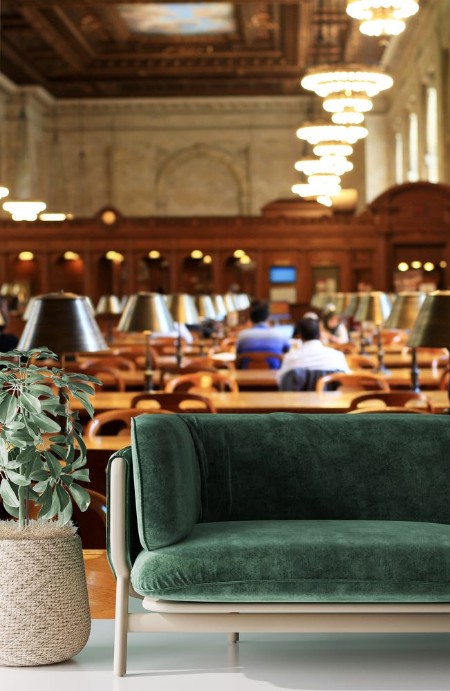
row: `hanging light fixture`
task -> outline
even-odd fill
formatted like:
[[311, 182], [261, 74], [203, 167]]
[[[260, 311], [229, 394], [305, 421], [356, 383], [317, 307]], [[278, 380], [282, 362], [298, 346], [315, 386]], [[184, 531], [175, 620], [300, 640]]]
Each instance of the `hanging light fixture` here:
[[0, 187], [0, 199], [1, 199], [9, 195], [9, 190], [7, 187], [1, 186]]
[[418, 12], [419, 8], [418, 0], [347, 0], [347, 14], [351, 17], [360, 21], [360, 29], [361, 33], [371, 36], [394, 35], [398, 35], [404, 31], [406, 25], [404, 20], [414, 15]]
[[320, 142], [314, 146], [313, 150], [314, 154], [320, 157], [335, 156], [347, 157], [351, 155], [353, 151], [353, 147], [349, 144], [341, 141], [335, 141], [332, 140]]
[[330, 155], [318, 158], [312, 157], [305, 157], [296, 162], [294, 167], [298, 171], [303, 173], [307, 176], [318, 174], [324, 174], [333, 173], [340, 176], [353, 169], [353, 164], [343, 156]]
[[366, 66], [355, 64], [348, 65], [318, 66], [310, 68], [301, 81], [301, 86], [307, 90], [313, 91], [322, 98], [327, 99], [340, 95], [352, 100], [352, 108], [357, 104], [359, 109], [370, 109], [368, 102], [372, 98], [393, 85], [393, 79], [378, 66]]
[[311, 183], [302, 183], [294, 184], [291, 188], [293, 193], [305, 198], [315, 198], [323, 196], [330, 197], [337, 195], [341, 190], [340, 184], [332, 181], [322, 181], [319, 185], [319, 182]]
[[[312, 145], [316, 145], [320, 143], [331, 142], [339, 142], [351, 145], [357, 142], [358, 140], [366, 137], [368, 133], [367, 127], [352, 125], [348, 126], [342, 125], [337, 125], [330, 123], [321, 123], [308, 123], [297, 129], [296, 135], [300, 139], [305, 140]], [[319, 154], [314, 150], [317, 155], [325, 155]]]

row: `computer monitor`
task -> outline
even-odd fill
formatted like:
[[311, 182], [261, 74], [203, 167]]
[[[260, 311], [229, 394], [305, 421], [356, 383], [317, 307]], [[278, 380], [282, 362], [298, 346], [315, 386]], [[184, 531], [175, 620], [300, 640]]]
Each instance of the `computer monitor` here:
[[272, 266], [269, 270], [269, 280], [271, 284], [286, 284], [295, 283], [297, 278], [297, 272], [296, 267], [290, 266]]

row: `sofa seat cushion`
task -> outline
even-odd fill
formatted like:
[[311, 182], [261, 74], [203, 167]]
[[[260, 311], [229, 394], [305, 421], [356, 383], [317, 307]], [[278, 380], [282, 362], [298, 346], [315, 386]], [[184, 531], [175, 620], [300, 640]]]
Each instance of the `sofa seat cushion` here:
[[316, 521], [281, 521], [243, 521], [197, 524], [188, 537], [176, 544], [150, 551], [144, 550], [138, 555], [131, 573], [132, 585], [139, 594], [157, 599], [216, 602], [450, 602], [450, 526], [442, 524], [396, 521]]

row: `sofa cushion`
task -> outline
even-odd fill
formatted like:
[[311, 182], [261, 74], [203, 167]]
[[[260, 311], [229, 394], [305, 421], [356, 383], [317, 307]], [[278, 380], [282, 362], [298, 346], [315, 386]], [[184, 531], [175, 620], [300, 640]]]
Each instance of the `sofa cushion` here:
[[202, 522], [261, 520], [384, 520], [450, 523], [450, 415], [338, 415], [273, 413], [269, 414], [184, 415], [183, 420], [190, 430], [197, 453], [201, 474]]
[[151, 552], [141, 551], [131, 572], [132, 585], [138, 593], [157, 599], [216, 602], [435, 602], [450, 601], [450, 526], [430, 523], [378, 521], [315, 521], [264, 521], [209, 523], [197, 524], [189, 536], [175, 546], [165, 547]]
[[142, 546], [151, 549], [174, 543], [188, 535], [200, 515], [200, 477], [197, 457], [191, 436], [178, 415], [155, 415], [149, 414], [136, 417], [132, 422], [132, 441], [133, 469], [139, 536]]

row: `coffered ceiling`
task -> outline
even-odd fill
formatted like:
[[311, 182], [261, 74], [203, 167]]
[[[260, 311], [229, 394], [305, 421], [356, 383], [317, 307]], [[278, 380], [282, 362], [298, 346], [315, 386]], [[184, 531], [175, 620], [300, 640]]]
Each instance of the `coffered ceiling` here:
[[103, 0], [3, 0], [1, 7], [1, 71], [18, 85], [39, 84], [57, 98], [264, 95], [298, 95], [301, 90], [299, 81], [308, 65], [329, 63], [362, 61], [371, 65], [379, 61], [385, 46], [379, 39], [361, 36], [355, 21], [345, 14], [345, 0], [280, 0], [269, 3], [246, 0], [231, 3], [203, 2], [198, 4]]

